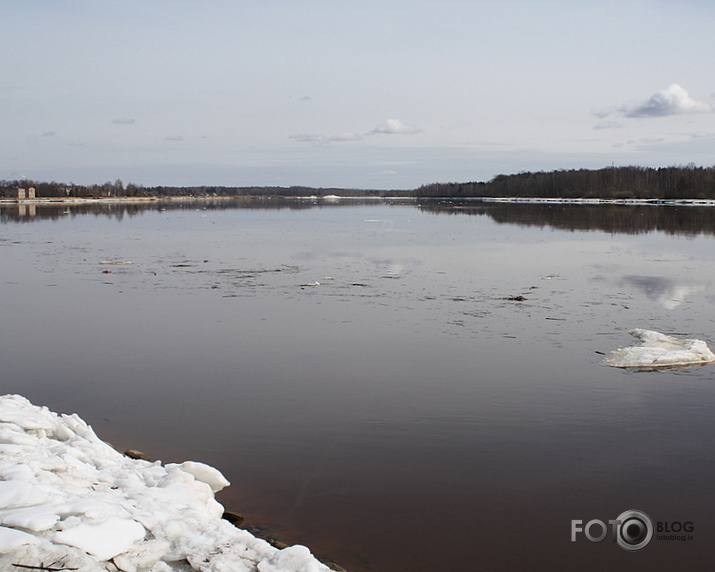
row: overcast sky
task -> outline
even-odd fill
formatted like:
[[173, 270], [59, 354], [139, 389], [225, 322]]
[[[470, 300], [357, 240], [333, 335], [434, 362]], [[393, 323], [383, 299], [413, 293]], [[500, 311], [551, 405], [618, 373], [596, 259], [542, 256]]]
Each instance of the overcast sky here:
[[203, 0], [0, 0], [3, 31], [0, 40], [0, 179], [26, 178], [81, 183], [121, 180], [146, 185], [295, 185], [404, 189], [439, 181], [485, 181], [500, 173], [620, 165], [665, 166], [690, 163], [715, 165], [715, 2], [707, 0]]

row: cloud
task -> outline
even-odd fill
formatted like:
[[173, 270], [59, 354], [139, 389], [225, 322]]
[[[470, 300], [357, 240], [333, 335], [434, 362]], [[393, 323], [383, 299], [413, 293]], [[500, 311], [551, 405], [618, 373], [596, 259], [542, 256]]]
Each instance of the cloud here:
[[319, 143], [324, 141], [325, 139], [324, 135], [321, 134], [304, 133], [300, 134], [294, 134], [289, 136], [289, 138], [299, 142]]
[[379, 134], [394, 135], [392, 134], [407, 135], [412, 135], [422, 133], [423, 129], [414, 125], [406, 124], [397, 119], [389, 119], [363, 135], [352, 132], [346, 132], [330, 135], [325, 135], [321, 133], [301, 133], [290, 135], [289, 138], [298, 142], [307, 143], [318, 145], [333, 143], [352, 142], [361, 141], [364, 136], [369, 136]]
[[389, 119], [374, 128], [369, 134], [390, 134], [411, 135], [421, 133], [425, 130], [421, 128], [413, 125], [403, 123], [403, 122], [397, 119]]
[[174, 135], [172, 136], [168, 136], [164, 138], [165, 140], [169, 141], [180, 142], [184, 141], [184, 137], [180, 135]]
[[328, 141], [338, 142], [351, 141], [358, 141], [362, 139], [362, 136], [354, 133], [347, 132], [338, 134], [327, 137]]
[[603, 121], [593, 127], [597, 130], [610, 129], [619, 128], [623, 128], [624, 126], [623, 124], [612, 120]]
[[592, 111], [591, 114], [592, 115], [601, 119], [604, 119], [617, 112], [616, 108], [612, 107], [607, 109], [601, 110]]
[[629, 146], [636, 148], [642, 148], [651, 147], [655, 145], [659, 145], [667, 140], [663, 137], [645, 137], [643, 138], [635, 139], [631, 139], [627, 141], [614, 143], [612, 147], [616, 148], [620, 148], [624, 147]]
[[132, 118], [117, 118], [112, 121], [112, 124], [122, 125], [126, 125], [135, 124], [136, 120]]
[[323, 134], [306, 133], [290, 135], [289, 138], [299, 142], [312, 143], [318, 145], [328, 143], [337, 143], [362, 140], [362, 136], [351, 132], [346, 132], [327, 136]]
[[626, 142], [630, 145], [651, 145], [661, 143], [667, 140], [663, 137], [649, 137], [651, 138], [645, 137], [647, 138], [633, 139]]
[[51, 137], [56, 136], [56, 132], [53, 130], [43, 132], [41, 136], [44, 137]]
[[646, 101], [622, 106], [618, 111], [627, 117], [634, 118], [640, 118], [661, 117], [673, 115], [700, 113], [709, 113], [713, 111], [713, 107], [708, 103], [692, 98], [688, 92], [678, 84], [674, 83], [655, 93]]

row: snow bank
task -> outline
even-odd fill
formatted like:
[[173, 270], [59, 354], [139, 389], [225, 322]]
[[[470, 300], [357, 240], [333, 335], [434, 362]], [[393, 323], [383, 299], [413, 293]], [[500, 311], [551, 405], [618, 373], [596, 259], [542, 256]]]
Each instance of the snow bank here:
[[0, 396], [0, 570], [21, 570], [16, 565], [68, 569], [84, 572], [168, 572], [172, 571], [237, 572], [323, 572], [329, 569], [317, 561], [305, 547], [297, 545], [280, 550], [221, 519], [223, 509], [213, 494], [229, 484], [219, 471], [202, 463], [192, 462], [164, 465], [125, 457], [100, 440], [86, 423], [76, 415], [60, 415], [34, 405], [19, 395]]
[[704, 341], [696, 339], [686, 339], [682, 340], [658, 332], [641, 329], [633, 329], [629, 333], [641, 341], [640, 345], [617, 349], [605, 360], [606, 364], [613, 367], [653, 369], [653, 368], [704, 365], [715, 361], [715, 355], [708, 347]]

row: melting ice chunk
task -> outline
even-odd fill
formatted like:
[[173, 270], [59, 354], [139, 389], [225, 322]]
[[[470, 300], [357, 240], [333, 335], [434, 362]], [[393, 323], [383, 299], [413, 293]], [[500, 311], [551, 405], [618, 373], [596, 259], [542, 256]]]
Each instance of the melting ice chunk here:
[[657, 332], [643, 329], [635, 329], [628, 332], [640, 341], [640, 345], [616, 349], [603, 362], [611, 367], [652, 369], [656, 368], [704, 365], [715, 361], [715, 355], [708, 347], [704, 341], [696, 339], [680, 339]]
[[229, 481], [215, 468], [199, 462], [190, 461], [186, 461], [177, 466], [193, 476], [196, 480], [208, 484], [214, 494], [215, 493], [230, 485]]

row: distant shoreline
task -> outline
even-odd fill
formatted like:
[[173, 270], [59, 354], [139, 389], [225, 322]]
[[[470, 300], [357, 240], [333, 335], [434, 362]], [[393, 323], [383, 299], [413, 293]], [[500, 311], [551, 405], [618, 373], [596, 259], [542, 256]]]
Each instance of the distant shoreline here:
[[192, 186], [145, 186], [132, 183], [125, 185], [118, 179], [113, 183], [83, 185], [33, 181], [28, 179], [11, 181], [0, 180], [0, 200], [23, 201], [52, 201], [65, 202], [83, 199], [90, 201], [109, 201], [178, 199], [187, 200], [203, 198], [213, 199], [238, 197], [328, 199], [365, 198], [399, 198], [510, 199], [592, 200], [639, 201], [655, 200], [670, 201], [715, 201], [715, 168], [691, 165], [666, 167], [612, 166], [594, 170], [585, 169], [527, 172], [496, 176], [485, 182], [454, 182], [426, 184], [414, 189], [372, 189], [298, 186], [228, 186], [214, 185]]
[[96, 197], [70, 197], [66, 198], [54, 197], [37, 197], [24, 199], [14, 198], [0, 198], [0, 204], [48, 204], [52, 203], [63, 204], [109, 203], [141, 203], [154, 202], [160, 200], [158, 197], [106, 197], [102, 198]]
[[498, 197], [484, 196], [480, 197], [436, 196], [427, 197], [413, 196], [376, 196], [372, 195], [364, 196], [350, 195], [346, 196], [334, 195], [325, 196], [245, 195], [226, 195], [224, 196], [162, 196], [128, 197], [37, 197], [28, 199], [8, 198], [0, 198], [0, 206], [23, 205], [35, 205], [110, 204], [142, 204], [168, 202], [202, 202], [226, 200], [226, 201], [275, 199], [309, 201], [318, 201], [328, 203], [343, 201], [370, 200], [374, 201], [389, 200], [401, 200], [429, 202], [466, 202], [541, 204], [579, 205], [688, 206], [715, 207], [715, 199], [674, 199], [652, 198], [566, 198], [540, 197]]

